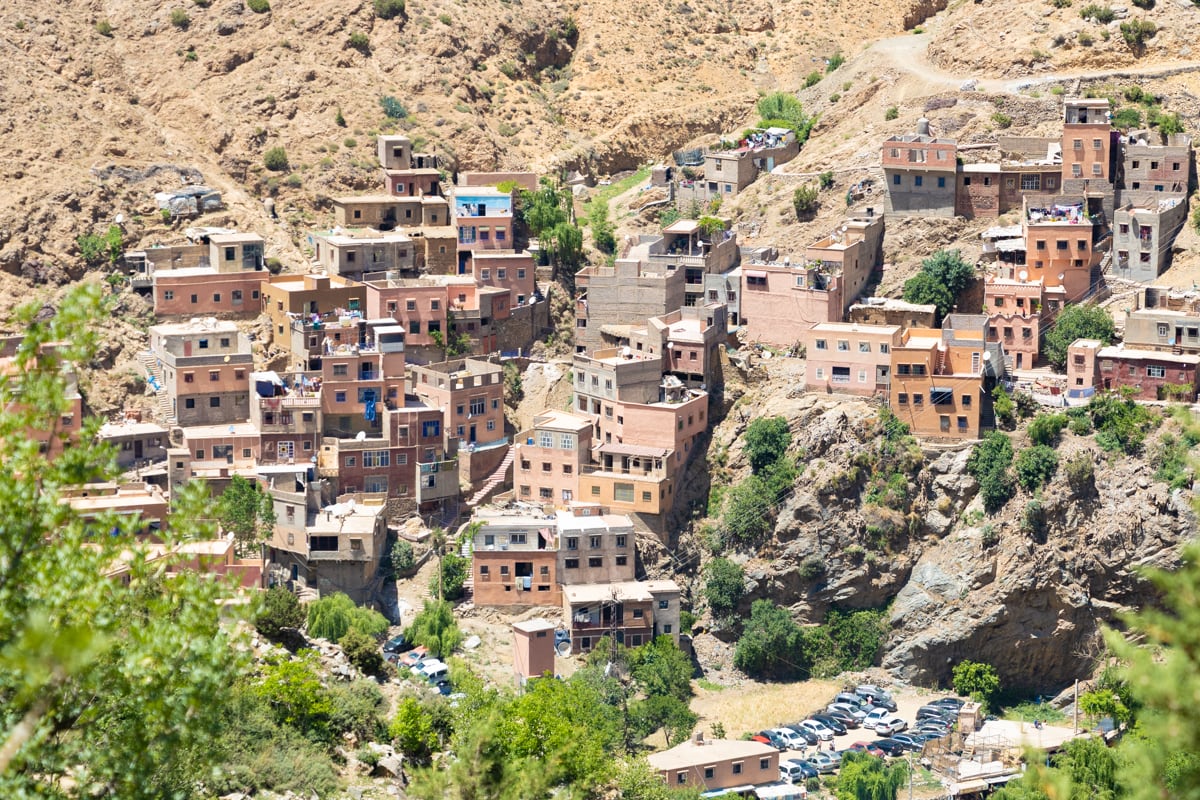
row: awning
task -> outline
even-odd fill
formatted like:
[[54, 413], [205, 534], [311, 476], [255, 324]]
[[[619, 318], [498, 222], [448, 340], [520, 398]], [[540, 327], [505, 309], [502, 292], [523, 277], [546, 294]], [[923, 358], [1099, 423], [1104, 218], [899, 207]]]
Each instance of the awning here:
[[766, 278], [767, 274], [765, 271], [748, 269], [743, 269], [742, 274], [747, 277], [760, 278]]
[[996, 247], [999, 252], [1007, 252], [1022, 251], [1026, 250], [1025, 239], [1005, 239], [996, 242]]

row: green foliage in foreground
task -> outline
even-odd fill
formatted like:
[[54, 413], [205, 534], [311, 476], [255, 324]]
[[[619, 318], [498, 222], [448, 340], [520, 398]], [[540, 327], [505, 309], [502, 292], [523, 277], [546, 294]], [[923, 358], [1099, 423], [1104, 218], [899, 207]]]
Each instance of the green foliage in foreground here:
[[315, 638], [323, 638], [335, 642], [341, 640], [349, 630], [353, 629], [376, 640], [383, 636], [388, 628], [388, 621], [378, 612], [359, 606], [348, 596], [342, 593], [335, 593], [321, 598], [309, 604], [307, 615], [308, 635]]

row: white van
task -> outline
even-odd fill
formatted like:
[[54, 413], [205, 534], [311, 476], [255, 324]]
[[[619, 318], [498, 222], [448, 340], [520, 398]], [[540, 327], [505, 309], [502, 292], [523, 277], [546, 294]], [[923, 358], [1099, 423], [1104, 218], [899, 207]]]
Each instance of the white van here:
[[801, 784], [805, 782], [805, 771], [801, 765], [794, 761], [787, 761], [779, 763], [780, 780], [792, 784]]
[[436, 658], [432, 658], [424, 661], [417, 667], [413, 670], [416, 674], [429, 680], [434, 683], [438, 678], [448, 675], [448, 665]]

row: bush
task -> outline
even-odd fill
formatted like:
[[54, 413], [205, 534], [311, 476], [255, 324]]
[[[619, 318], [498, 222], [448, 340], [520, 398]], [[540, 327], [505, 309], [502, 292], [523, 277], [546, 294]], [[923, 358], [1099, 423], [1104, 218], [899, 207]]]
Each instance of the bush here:
[[1107, 310], [1099, 306], [1076, 304], [1071, 304], [1060, 312], [1052, 329], [1045, 335], [1043, 353], [1050, 364], [1059, 370], [1065, 369], [1067, 357], [1067, 349], [1076, 339], [1083, 338], [1100, 340], [1105, 345], [1111, 344], [1115, 336], [1115, 326], [1112, 318]]
[[1057, 413], [1047, 413], [1039, 415], [1030, 423], [1028, 431], [1031, 440], [1034, 444], [1052, 446], [1057, 443], [1061, 432], [1068, 422], [1068, 415]]
[[440, 658], [450, 654], [463, 639], [463, 635], [457, 624], [450, 601], [426, 600], [423, 608], [415, 617], [405, 633], [406, 640], [414, 644], [426, 646], [431, 655]]
[[268, 150], [264, 153], [264, 166], [269, 170], [278, 172], [287, 170], [289, 166], [288, 157], [283, 147], [275, 147]]
[[1150, 123], [1159, 129], [1160, 133], [1168, 136], [1174, 134], [1182, 133], [1184, 129], [1180, 115], [1177, 113], [1163, 114], [1161, 113], [1154, 116], [1150, 119]]
[[903, 288], [903, 298], [909, 302], [937, 305], [939, 319], [947, 314], [958, 301], [960, 295], [974, 279], [974, 267], [963, 259], [960, 252], [956, 250], [939, 250], [922, 262], [922, 268], [920, 273], [906, 281]]
[[766, 537], [772, 528], [775, 497], [770, 482], [757, 475], [751, 475], [745, 480], [733, 486], [728, 492], [722, 517], [722, 524], [728, 541], [742, 545], [750, 545], [759, 542]]
[[1002, 129], [1008, 129], [1012, 124], [1012, 117], [1000, 111], [997, 111], [992, 114], [991, 119], [996, 126]]
[[695, 624], [697, 620], [696, 615], [691, 611], [685, 609], [680, 611], [680, 634], [691, 636]]
[[899, 110], [897, 106], [891, 106], [886, 110], [885, 115], [885, 121], [891, 121], [897, 119], [899, 115]]
[[713, 558], [704, 569], [705, 580], [703, 593], [715, 618], [724, 618], [730, 616], [736, 609], [744, 593], [744, 572], [740, 566], [724, 558]]
[[787, 611], [774, 605], [771, 601], [759, 599], [753, 602], [751, 615], [735, 648], [734, 666], [754, 678], [773, 680], [785, 680], [809, 677], [811, 663], [807, 650], [804, 632], [791, 617]]
[[1014, 465], [1018, 483], [1027, 491], [1032, 492], [1046, 483], [1054, 474], [1058, 465], [1058, 455], [1050, 446], [1039, 444], [1024, 450], [1017, 456]]
[[1112, 9], [1107, 6], [1102, 6], [1095, 4], [1091, 4], [1081, 9], [1080, 16], [1086, 20], [1090, 19], [1100, 24], [1107, 24], [1113, 21], [1115, 15]]
[[1122, 452], [1128, 455], [1134, 455], [1140, 452], [1148, 429], [1154, 420], [1150, 411], [1123, 394], [1109, 392], [1094, 397], [1087, 408], [1097, 432], [1096, 441], [1104, 450], [1112, 452]]
[[753, 472], [758, 474], [785, 455], [787, 448], [791, 445], [792, 438], [787, 419], [781, 416], [766, 418], [758, 418], [751, 422], [745, 433], [745, 450]]
[[346, 121], [342, 112], [342, 108], [338, 107], [335, 114], [335, 124], [339, 127], [346, 127]]
[[404, 0], [374, 0], [374, 11], [376, 16], [383, 19], [390, 19], [401, 16], [405, 13], [406, 5]]
[[806, 76], [804, 84], [804, 88], [810, 88], [820, 82], [823, 76], [823, 74], [819, 71], [813, 71]]
[[246, 0], [246, 5], [252, 12], [261, 14], [270, 11], [270, 5], [269, 0]]
[[308, 605], [307, 620], [308, 633], [311, 637], [322, 638], [335, 642], [339, 641], [352, 628], [370, 637], [377, 639], [383, 636], [389, 627], [386, 619], [376, 611], [356, 605], [350, 597], [342, 593], [335, 593], [316, 600]]
[[95, 30], [102, 36], [107, 37], [111, 37], [113, 32], [113, 26], [106, 20], [101, 20], [95, 23]]
[[370, 41], [367, 34], [359, 31], [356, 31], [349, 34], [347, 41], [347, 46], [351, 48], [359, 51], [364, 54], [369, 54], [370, 50]]
[[351, 627], [338, 641], [350, 663], [365, 674], [376, 675], [381, 671], [384, 663], [377, 641], [373, 638]]
[[1072, 416], [1069, 426], [1070, 431], [1075, 435], [1084, 436], [1088, 435], [1093, 432], [1093, 429], [1090, 417], [1085, 413]]
[[1003, 507], [1014, 493], [1013, 480], [1007, 471], [1013, 460], [1013, 452], [1011, 442], [1003, 433], [993, 431], [987, 434], [980, 443], [976, 445], [967, 462], [967, 469], [979, 483], [981, 497], [985, 508], [989, 513], [993, 513]]
[[981, 703], [987, 703], [998, 692], [1000, 685], [999, 677], [994, 667], [989, 664], [969, 661], [962, 661], [953, 668], [952, 675], [952, 683], [956, 693], [963, 696], [969, 696]]
[[387, 729], [394, 745], [404, 756], [417, 764], [427, 764], [438, 745], [438, 738], [434, 729], [432, 715], [424, 709], [415, 697], [407, 696], [399, 701], [394, 719]]
[[[441, 557], [440, 567], [442, 596], [448, 600], [455, 600], [463, 597], [466, 578], [469, 573], [471, 564], [470, 560], [455, 553], [447, 553]], [[439, 589], [438, 580], [438, 575], [436, 571], [434, 576], [430, 579], [429, 590], [432, 595], [436, 597]]]
[[1169, 484], [1172, 489], [1183, 488], [1191, 485], [1193, 481], [1193, 474], [1188, 457], [1190, 448], [1187, 442], [1167, 433], [1162, 436], [1150, 462], [1156, 468], [1154, 479]]
[[379, 103], [386, 117], [390, 119], [402, 119], [408, 116], [408, 112], [400, 102], [395, 98], [388, 95], [380, 96]]
[[415, 564], [415, 559], [413, 547], [409, 542], [403, 539], [397, 539], [391, 550], [391, 563], [394, 571], [400, 573], [409, 572]]
[[284, 629], [301, 627], [305, 620], [305, 614], [295, 594], [283, 587], [277, 586], [269, 588], [262, 596], [262, 604], [255, 618], [255, 628], [268, 639], [277, 640]]
[[827, 171], [819, 174], [819, 185], [821, 190], [827, 190], [833, 187], [834, 183], [834, 173], [831, 171]]
[[798, 219], [802, 220], [813, 215], [819, 207], [818, 192], [818, 188], [806, 184], [799, 187], [794, 191], [793, 198], [793, 206]]
[[1113, 127], [1123, 130], [1128, 130], [1140, 127], [1142, 124], [1142, 114], [1138, 109], [1130, 107], [1120, 109], [1114, 114], [1112, 120]]
[[829, 58], [826, 67], [826, 73], [831, 73], [845, 63], [845, 58], [839, 51]]
[[1072, 3], [1072, 0], [1051, 0], [1051, 4], [1056, 8], [1063, 8], [1070, 7]]
[[810, 582], [820, 577], [825, 574], [827, 568], [823, 559], [818, 556], [811, 556], [803, 560], [798, 571], [799, 576], [802, 580]]
[[1135, 19], [1120, 24], [1120, 31], [1126, 43], [1134, 50], [1140, 50], [1144, 45], [1145, 41], [1157, 34], [1157, 26], [1149, 20]]
[[1094, 43], [1094, 37], [1086, 31], [1081, 31], [1077, 37], [1077, 42], [1084, 47], [1091, 47]]
[[186, 30], [189, 26], [191, 21], [189, 16], [184, 9], [177, 8], [170, 11], [169, 20], [172, 25], [182, 30]]

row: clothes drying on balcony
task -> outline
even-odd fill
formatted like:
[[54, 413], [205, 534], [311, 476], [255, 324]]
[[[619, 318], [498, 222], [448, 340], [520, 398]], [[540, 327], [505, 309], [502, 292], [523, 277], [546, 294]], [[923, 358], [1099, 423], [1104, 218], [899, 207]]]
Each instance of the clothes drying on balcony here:
[[367, 421], [372, 422], [376, 421], [376, 401], [373, 399], [366, 399], [364, 402], [364, 416]]

